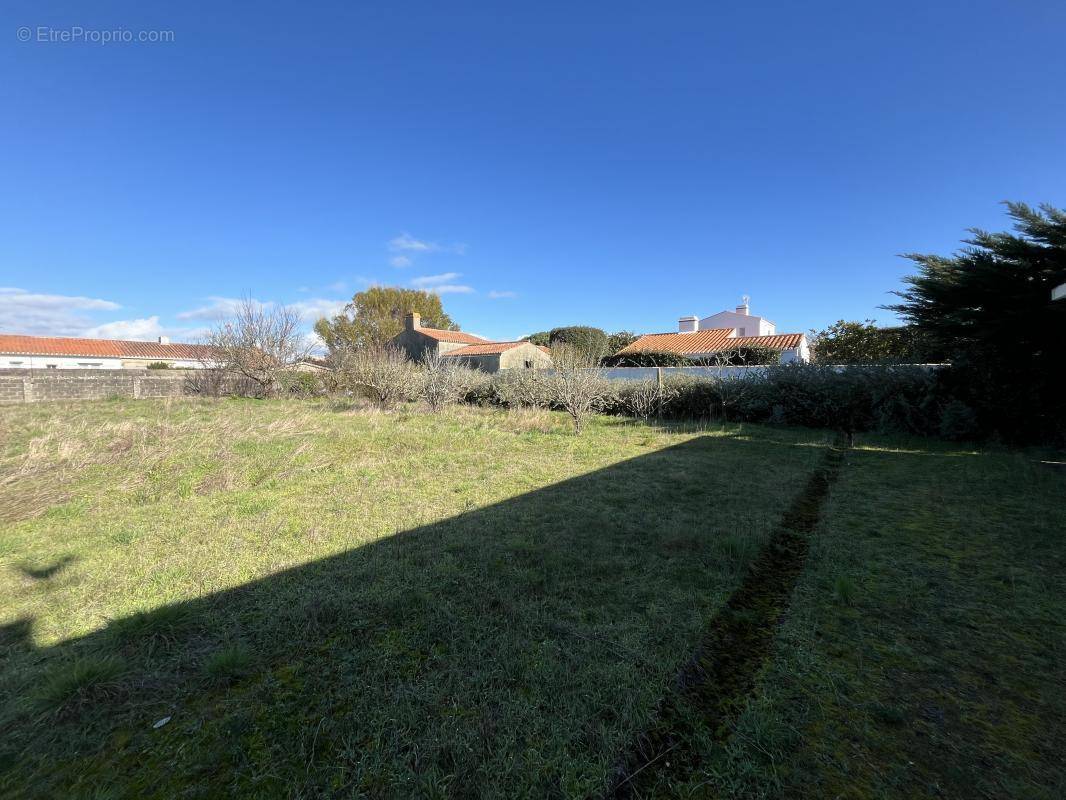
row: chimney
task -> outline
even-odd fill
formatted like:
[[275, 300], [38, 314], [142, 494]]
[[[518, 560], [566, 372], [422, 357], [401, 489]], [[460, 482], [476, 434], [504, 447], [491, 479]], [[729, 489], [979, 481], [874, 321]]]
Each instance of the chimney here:
[[749, 308], [750, 298], [747, 294], [742, 297], [742, 304], [736, 307], [736, 314], [749, 315]]
[[698, 329], [698, 317], [694, 316], [685, 316], [680, 318], [679, 317], [678, 328], [679, 332], [686, 333], [696, 332]]
[[165, 345], [170, 344], [170, 339], [166, 336], [158, 336], [158, 343]]
[[420, 320], [420, 314], [412, 311], [407, 313], [404, 318], [404, 326], [406, 330], [416, 330], [421, 327]]

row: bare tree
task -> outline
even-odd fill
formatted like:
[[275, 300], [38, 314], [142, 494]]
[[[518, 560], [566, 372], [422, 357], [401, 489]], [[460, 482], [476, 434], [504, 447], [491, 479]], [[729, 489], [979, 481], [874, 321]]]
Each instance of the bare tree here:
[[339, 384], [344, 388], [368, 396], [383, 408], [388, 408], [399, 402], [417, 397], [420, 390], [420, 377], [418, 371], [401, 350], [389, 344], [370, 343], [365, 345], [346, 349], [335, 354]]
[[250, 298], [245, 298], [237, 304], [230, 318], [221, 321], [207, 336], [206, 344], [211, 348], [211, 356], [219, 367], [253, 382], [262, 396], [276, 397], [280, 389], [279, 375], [286, 370], [292, 369], [310, 354], [311, 343], [301, 330], [302, 319], [299, 312], [291, 307], [260, 304]]
[[557, 344], [552, 347], [553, 369], [550, 380], [552, 401], [570, 413], [576, 434], [581, 434], [586, 416], [602, 408], [610, 387], [598, 366], [599, 359], [594, 355], [568, 344]]
[[457, 359], [444, 356], [433, 350], [426, 352], [422, 362], [423, 369], [422, 378], [422, 395], [434, 412], [441, 412], [445, 406], [459, 402], [476, 378], [471, 369], [460, 363]]

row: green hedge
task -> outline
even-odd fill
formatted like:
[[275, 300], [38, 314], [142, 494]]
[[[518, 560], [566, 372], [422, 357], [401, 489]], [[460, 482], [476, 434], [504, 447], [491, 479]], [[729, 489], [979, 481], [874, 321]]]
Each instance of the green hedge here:
[[[911, 366], [831, 367], [812, 365], [785, 365], [758, 370], [738, 377], [713, 378], [688, 376], [666, 376], [657, 413], [664, 418], [679, 420], [716, 419], [827, 428], [849, 431], [873, 431], [939, 436], [955, 439], [973, 439], [982, 433], [973, 409], [951, 393], [944, 371]], [[536, 405], [552, 409], [549, 375], [500, 372], [467, 394], [467, 402], [505, 407], [514, 405], [514, 396], [533, 397]], [[600, 409], [606, 414], [633, 415], [638, 407], [637, 397], [654, 385], [649, 381], [606, 381]], [[545, 391], [516, 393], [512, 382], [519, 380], [540, 381]]]

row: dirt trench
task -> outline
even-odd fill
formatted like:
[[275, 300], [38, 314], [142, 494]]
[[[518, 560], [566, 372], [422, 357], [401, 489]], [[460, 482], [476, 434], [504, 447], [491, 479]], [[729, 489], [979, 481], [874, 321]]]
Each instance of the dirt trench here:
[[756, 676], [771, 654], [776, 627], [787, 610], [798, 579], [803, 570], [809, 546], [808, 537], [817, 524], [830, 489], [842, 466], [846, 445], [842, 439], [833, 444], [785, 513], [764, 549], [755, 560], [744, 581], [704, 631], [697, 652], [677, 677], [675, 691], [665, 697], [654, 726], [643, 733], [617, 763], [606, 797], [618, 800], [659, 796], [667, 780], [682, 781], [699, 767], [699, 755], [692, 746], [694, 727], [711, 731], [715, 739], [722, 743], [729, 737], [730, 723], [740, 711], [754, 687]]

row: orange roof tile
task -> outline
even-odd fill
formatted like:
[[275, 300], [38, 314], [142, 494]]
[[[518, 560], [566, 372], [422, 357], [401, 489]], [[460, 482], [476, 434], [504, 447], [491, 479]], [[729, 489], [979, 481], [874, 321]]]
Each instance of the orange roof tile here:
[[529, 343], [525, 341], [516, 341], [512, 342], [488, 342], [481, 344], [470, 345], [447, 352], [442, 355], [446, 357], [457, 356], [468, 356], [494, 354], [498, 354], [522, 345]]
[[196, 360], [208, 356], [212, 348], [204, 346], [180, 343], [166, 344], [152, 342], [62, 337], [46, 337], [10, 334], [0, 334], [0, 353], [25, 355], [127, 358], [164, 359], [179, 359]]
[[671, 352], [686, 355], [713, 353], [745, 346], [759, 346], [782, 350], [793, 349], [800, 345], [803, 334], [795, 333], [767, 336], [729, 337], [734, 328], [700, 330], [689, 333], [665, 333], [644, 335], [618, 352], [618, 354], [644, 352]]
[[452, 331], [421, 327], [414, 329], [429, 337], [439, 341], [454, 343], [461, 343], [474, 344], [486, 342], [484, 338], [460, 331]]

